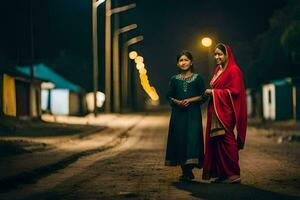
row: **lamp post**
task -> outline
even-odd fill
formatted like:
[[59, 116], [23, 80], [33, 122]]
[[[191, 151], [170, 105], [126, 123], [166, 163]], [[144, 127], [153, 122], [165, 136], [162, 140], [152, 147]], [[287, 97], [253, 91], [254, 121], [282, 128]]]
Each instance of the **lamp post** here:
[[98, 82], [98, 37], [97, 32], [98, 34], [97, 27], [97, 9], [99, 5], [105, 1], [106, 0], [92, 0], [92, 34], [93, 40], [92, 44], [93, 48], [93, 85], [94, 103], [94, 115], [97, 116], [97, 100]]
[[33, 30], [34, 32], [33, 21], [33, 5], [32, 0], [29, 1], [30, 7], [30, 38], [31, 46], [30, 44], [31, 50], [31, 57], [30, 72], [31, 84], [33, 84], [34, 74], [34, 59], [35, 55], [33, 54], [35, 54], [34, 47], [34, 34]]
[[210, 77], [212, 73], [211, 71], [212, 67], [211, 64], [212, 66], [211, 56], [212, 50], [211, 45], [212, 47], [212, 39], [209, 37], [203, 37], [201, 40], [202, 47], [203, 45], [206, 48], [208, 48], [207, 54], [208, 66], [208, 76], [206, 77]]
[[113, 90], [114, 92], [113, 96], [114, 96], [113, 100], [114, 110], [115, 112], [119, 112], [120, 110], [120, 72], [119, 53], [119, 35], [122, 33], [124, 33], [134, 29], [138, 27], [137, 26], [136, 24], [132, 24], [116, 30], [115, 30], [113, 38], [113, 82], [114, 86]]
[[121, 79], [122, 85], [122, 105], [125, 107], [129, 106], [128, 105], [128, 101], [129, 97], [128, 92], [129, 86], [128, 82], [130, 79], [130, 74], [128, 68], [128, 47], [132, 45], [142, 41], [145, 38], [142, 36], [136, 36], [138, 37], [131, 38], [131, 39], [124, 43], [122, 53], [123, 51], [122, 68], [122, 81]]
[[135, 3], [111, 9], [111, 0], [106, 0], [106, 11], [105, 30], [105, 94], [106, 98], [105, 103], [105, 111], [110, 113], [111, 109], [111, 16], [114, 14], [126, 11], [135, 7], [137, 7]]

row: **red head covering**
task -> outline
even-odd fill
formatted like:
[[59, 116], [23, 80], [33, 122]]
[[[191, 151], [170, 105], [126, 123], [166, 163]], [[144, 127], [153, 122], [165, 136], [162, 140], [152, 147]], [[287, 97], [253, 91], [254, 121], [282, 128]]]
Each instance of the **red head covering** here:
[[216, 113], [219, 119], [227, 131], [233, 130], [234, 124], [236, 125], [238, 146], [239, 145], [243, 146], [245, 141], [246, 134], [247, 120], [246, 99], [244, 83], [243, 78], [241, 71], [237, 65], [231, 50], [229, 46], [223, 44], [226, 50], [226, 54], [228, 58], [228, 61], [223, 72], [218, 75], [219, 70], [221, 70], [221, 66], [217, 67], [214, 74], [215, 78], [214, 77], [210, 84], [213, 90], [213, 102]]

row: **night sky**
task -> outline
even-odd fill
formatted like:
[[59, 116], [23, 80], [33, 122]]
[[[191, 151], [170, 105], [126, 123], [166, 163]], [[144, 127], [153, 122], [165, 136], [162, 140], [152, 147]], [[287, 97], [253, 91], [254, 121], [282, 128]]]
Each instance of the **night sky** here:
[[[144, 57], [150, 83], [157, 88], [160, 96], [164, 97], [170, 76], [177, 73], [176, 65], [176, 56], [183, 48], [192, 51], [195, 61], [196, 71], [201, 73], [206, 66], [207, 52], [200, 45], [201, 36], [208, 35], [213, 37], [216, 42], [222, 42], [230, 44], [234, 53], [236, 43], [252, 40], [268, 29], [269, 19], [274, 11], [285, 5], [285, 0], [275, 0], [271, 1], [251, 0], [242, 1], [192, 0], [179, 1], [173, 0], [143, 0], [114, 2], [114, 6], [125, 5], [129, 3], [136, 3], [137, 7], [127, 12], [115, 16], [111, 19], [119, 17], [119, 27], [134, 23], [138, 24], [137, 30], [122, 35], [120, 39], [121, 43], [130, 38], [139, 35], [143, 35], [145, 40], [131, 49], [138, 51]], [[1, 2], [1, 28], [0, 67], [29, 64], [32, 60], [46, 63], [67, 78], [88, 90], [92, 90], [92, 55], [91, 14], [91, 2], [87, 0], [32, 0], [32, 13], [33, 35], [30, 34], [30, 0], [17, 0]], [[99, 25], [99, 42], [100, 88], [103, 89], [104, 45], [104, 4], [98, 9]], [[31, 49], [31, 35], [33, 39], [33, 55]]]

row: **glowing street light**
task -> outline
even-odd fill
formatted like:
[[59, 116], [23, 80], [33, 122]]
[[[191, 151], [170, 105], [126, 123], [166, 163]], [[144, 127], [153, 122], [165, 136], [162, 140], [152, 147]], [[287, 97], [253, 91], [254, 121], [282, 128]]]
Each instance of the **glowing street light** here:
[[128, 62], [128, 47], [132, 45], [136, 44], [142, 41], [143, 41], [144, 37], [141, 35], [130, 39], [123, 44], [123, 48], [122, 53], [123, 51], [122, 68], [122, 73], [121, 71], [122, 77], [122, 104], [124, 108], [128, 108], [129, 103], [129, 99], [130, 101], [132, 95], [129, 92], [128, 94], [129, 88], [129, 86], [131, 82], [131, 74], [129, 73]]
[[139, 68], [139, 72], [142, 76], [142, 74], [147, 74], [147, 70], [145, 68], [141, 68], [140, 70]]
[[211, 71], [212, 69], [212, 65], [211, 67], [212, 63], [213, 63], [211, 57], [212, 59], [212, 49], [211, 47], [213, 42], [211, 38], [209, 37], [203, 37], [201, 40], [201, 42], [202, 46], [203, 46], [208, 49], [207, 54], [207, 62], [208, 66], [207, 77], [210, 77], [212, 73]]
[[137, 63], [136, 66], [137, 70], [139, 70], [143, 68], [145, 68], [145, 64], [143, 63]]
[[212, 39], [208, 37], [203, 37], [205, 38], [202, 38], [201, 42], [204, 47], [210, 47], [212, 44]]
[[137, 56], [134, 61], [135, 61], [136, 64], [141, 63], [145, 62], [144, 61], [144, 58], [141, 56]]
[[133, 60], [134, 59], [138, 56], [137, 52], [135, 51], [131, 51], [129, 54], [129, 58]]

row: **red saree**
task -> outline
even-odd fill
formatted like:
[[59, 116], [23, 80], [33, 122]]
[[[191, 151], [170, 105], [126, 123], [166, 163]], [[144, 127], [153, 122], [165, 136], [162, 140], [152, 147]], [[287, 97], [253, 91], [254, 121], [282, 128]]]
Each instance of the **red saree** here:
[[[236, 63], [233, 55], [229, 46], [225, 45], [228, 57], [228, 62], [224, 72], [218, 73], [221, 68], [218, 66], [215, 71], [214, 77], [210, 83], [212, 90], [212, 97], [208, 104], [207, 121], [206, 133], [205, 154], [203, 172], [203, 179], [208, 179], [212, 177], [226, 178], [235, 175], [240, 175], [238, 150], [243, 148], [245, 140], [247, 123], [246, 100], [244, 84], [242, 73]], [[225, 135], [222, 135], [214, 137], [210, 137], [209, 133], [210, 133], [212, 121], [212, 115], [214, 111], [218, 119], [225, 129]], [[234, 129], [236, 127], [237, 135], [235, 138]]]

